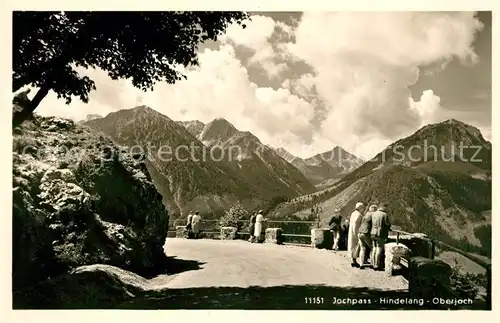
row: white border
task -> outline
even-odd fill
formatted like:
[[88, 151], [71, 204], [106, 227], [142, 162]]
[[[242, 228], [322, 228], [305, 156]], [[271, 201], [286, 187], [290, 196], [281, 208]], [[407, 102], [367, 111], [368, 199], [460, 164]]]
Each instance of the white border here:
[[[124, 322], [161, 322], [203, 320], [203, 322], [238, 321], [274, 321], [301, 322], [313, 320], [324, 322], [402, 321], [407, 322], [442, 322], [446, 320], [450, 322], [500, 322], [500, 316], [497, 308], [490, 312], [482, 311], [330, 311], [251, 311], [229, 310], [190, 310], [140, 311], [128, 310], [28, 311], [13, 311], [11, 303], [11, 231], [12, 161], [11, 154], [12, 144], [10, 120], [11, 106], [11, 28], [12, 10], [201, 10], [288, 11], [474, 11], [493, 10], [493, 89], [499, 89], [497, 56], [498, 56], [499, 25], [496, 21], [496, 12], [499, 6], [499, 1], [471, 0], [393, 0], [389, 1], [347, 0], [343, 2], [308, 0], [255, 0], [251, 1], [219, 0], [194, 1], [170, 0], [139, 1], [135, 0], [111, 1], [98, 0], [76, 1], [53, 0], [47, 1], [37, 0], [7, 1], [3, 0], [1, 5], [2, 46], [1, 73], [3, 79], [1, 93], [3, 109], [0, 109], [1, 134], [0, 146], [5, 158], [1, 159], [1, 185], [0, 204], [4, 210], [0, 214], [0, 229], [1, 245], [0, 249], [1, 297], [0, 323], [23, 321], [32, 322], [106, 322], [110, 320]], [[497, 268], [499, 249], [495, 247], [498, 243], [498, 204], [493, 197], [493, 268]], [[493, 271], [493, 304], [500, 303], [498, 289], [499, 285]], [[497, 139], [495, 121], [499, 119], [497, 109], [493, 108], [492, 137]], [[493, 172], [493, 195], [497, 198], [497, 179], [496, 168]], [[492, 106], [498, 108], [498, 91], [493, 91]], [[499, 163], [497, 150], [493, 148], [493, 169]]]

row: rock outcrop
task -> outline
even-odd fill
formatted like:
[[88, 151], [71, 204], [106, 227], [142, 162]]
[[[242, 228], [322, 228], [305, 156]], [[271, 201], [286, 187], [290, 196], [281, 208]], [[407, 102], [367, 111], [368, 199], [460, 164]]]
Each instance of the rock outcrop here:
[[76, 268], [69, 273], [61, 275], [53, 279], [48, 279], [34, 286], [29, 287], [13, 293], [13, 297], [14, 309], [36, 309], [40, 308], [49, 309], [100, 309], [113, 308], [114, 306], [141, 294], [146, 288], [148, 281], [142, 277], [115, 267], [103, 265], [90, 265]]
[[168, 215], [162, 202], [162, 197], [155, 188], [143, 163], [143, 156], [133, 155], [121, 150], [109, 139], [96, 133], [84, 126], [76, 125], [71, 121], [54, 117], [48, 118], [36, 117], [35, 121], [27, 121], [21, 127], [14, 129], [13, 140], [13, 291], [29, 287], [35, 284], [64, 275], [82, 265], [101, 264], [112, 265], [144, 275], [150, 274], [164, 264], [166, 258], [163, 248], [168, 228]]
[[434, 297], [449, 297], [451, 289], [450, 284], [450, 278], [452, 271], [449, 265], [440, 260], [433, 260], [426, 258], [417, 256], [409, 259], [409, 292], [411, 297], [414, 297], [426, 299], [431, 299]]

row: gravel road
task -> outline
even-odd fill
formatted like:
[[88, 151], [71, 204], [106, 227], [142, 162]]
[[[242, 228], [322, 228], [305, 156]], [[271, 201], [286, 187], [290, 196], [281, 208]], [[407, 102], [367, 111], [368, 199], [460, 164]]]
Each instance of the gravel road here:
[[[180, 288], [219, 287], [241, 287], [258, 286], [265, 287], [287, 285], [303, 286], [308, 285], [318, 285], [342, 287], [361, 287], [380, 290], [406, 290], [407, 282], [400, 276], [389, 277], [383, 272], [376, 272], [370, 269], [361, 270], [356, 268], [352, 268], [345, 252], [338, 252], [294, 246], [267, 244], [251, 244], [245, 241], [237, 240], [230, 241], [210, 240], [193, 240], [169, 238], [166, 243], [166, 252], [169, 257], [175, 257], [176, 261], [190, 263], [190, 269], [171, 276], [167, 285], [169, 289]], [[200, 262], [197, 270], [196, 262]]]
[[[383, 272], [376, 272], [369, 269], [362, 270], [351, 267], [345, 252], [335, 252], [295, 246], [266, 244], [251, 244], [245, 241], [193, 240], [170, 238], [166, 242], [166, 252], [169, 257], [168, 274], [155, 277], [148, 285], [148, 290], [144, 296], [137, 297], [117, 307], [123, 309], [320, 309], [324, 310], [341, 309], [370, 309], [395, 308], [382, 304], [382, 300], [392, 297], [407, 297], [407, 282], [401, 277], [389, 277]], [[410, 307], [400, 306], [400, 308], [416, 308]]]

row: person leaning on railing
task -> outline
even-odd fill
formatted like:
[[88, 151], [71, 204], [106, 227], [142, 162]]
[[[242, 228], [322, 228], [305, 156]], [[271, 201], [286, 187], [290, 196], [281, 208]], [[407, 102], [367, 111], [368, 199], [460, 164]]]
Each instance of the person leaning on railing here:
[[249, 227], [249, 233], [250, 237], [249, 238], [249, 242], [253, 243], [255, 238], [254, 232], [255, 230], [256, 216], [256, 212], [254, 212], [250, 218]]
[[329, 222], [329, 227], [332, 233], [333, 237], [333, 250], [337, 250], [339, 249], [339, 245], [341, 226], [341, 213], [340, 209], [335, 209], [333, 214]]
[[192, 238], [192, 223], [193, 213], [194, 212], [190, 211], [187, 218], [187, 222], [186, 227], [188, 240], [190, 238]]

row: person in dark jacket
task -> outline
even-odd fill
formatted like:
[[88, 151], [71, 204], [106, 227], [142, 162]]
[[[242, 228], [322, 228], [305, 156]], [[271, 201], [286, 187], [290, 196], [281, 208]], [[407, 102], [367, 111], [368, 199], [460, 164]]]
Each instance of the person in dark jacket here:
[[341, 214], [340, 209], [335, 209], [331, 218], [329, 222], [329, 227], [332, 233], [333, 237], [333, 250], [337, 250], [339, 249], [339, 245], [341, 229]]
[[192, 221], [193, 215], [194, 215], [192, 211], [190, 211], [187, 218], [186, 231], [187, 229], [187, 238], [190, 239], [193, 237], [192, 230]]
[[[358, 233], [358, 245], [360, 249], [360, 269], [365, 269], [363, 268], [367, 265], [367, 261], [371, 254], [372, 244], [371, 236], [372, 222], [372, 215], [377, 209], [377, 205], [371, 205], [368, 210], [363, 216], [361, 220], [361, 224]], [[370, 260], [370, 263], [373, 263], [373, 260]]]
[[249, 242], [253, 243], [255, 238], [254, 234], [255, 228], [256, 212], [254, 212], [250, 218], [249, 227], [249, 233], [250, 237], [249, 238]]
[[371, 232], [373, 248], [374, 248], [373, 259], [373, 269], [378, 270], [383, 270], [381, 267], [385, 243], [386, 243], [391, 226], [391, 222], [387, 213], [387, 204], [383, 204], [379, 206], [378, 210], [372, 213], [372, 228]]

